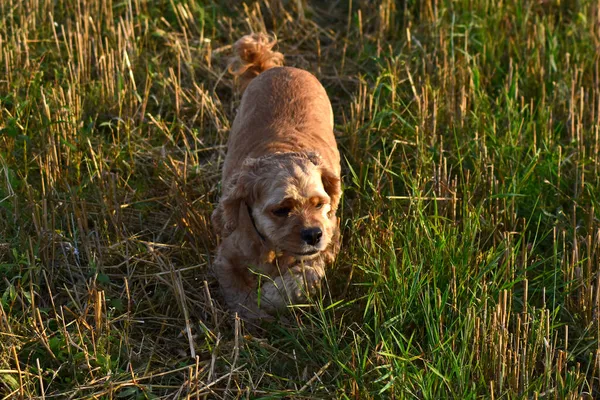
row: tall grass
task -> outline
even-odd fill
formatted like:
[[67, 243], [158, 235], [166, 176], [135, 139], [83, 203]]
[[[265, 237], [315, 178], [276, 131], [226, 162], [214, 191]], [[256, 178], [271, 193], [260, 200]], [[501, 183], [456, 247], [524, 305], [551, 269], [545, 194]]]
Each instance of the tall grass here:
[[[600, 7], [595, 1], [359, 1], [329, 2], [265, 0], [256, 2], [177, 0], [5, 0], [0, 2], [0, 394], [4, 398], [412, 398], [594, 398], [599, 396], [600, 208]], [[233, 317], [222, 306], [218, 287], [208, 271], [216, 244], [208, 219], [219, 192], [219, 171], [228, 131], [240, 98], [225, 68], [233, 41], [251, 31], [275, 32], [287, 64], [312, 71], [325, 86], [333, 102], [338, 140], [344, 161], [343, 244], [341, 255], [328, 272], [326, 289], [312, 305], [295, 308], [276, 322], [254, 326]]]

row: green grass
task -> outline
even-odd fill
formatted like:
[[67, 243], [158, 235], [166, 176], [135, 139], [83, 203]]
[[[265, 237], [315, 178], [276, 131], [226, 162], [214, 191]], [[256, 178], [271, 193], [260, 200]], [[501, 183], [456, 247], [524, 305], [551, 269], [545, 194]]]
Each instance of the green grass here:
[[[94, 0], [5, 0], [0, 2], [0, 398], [413, 398], [434, 399], [591, 398], [600, 397], [600, 273], [600, 7], [594, 1], [347, 1], [333, 2], [300, 1]], [[217, 245], [208, 219], [220, 192], [219, 179], [228, 130], [240, 98], [226, 68], [232, 42], [249, 31], [274, 31], [287, 64], [310, 70], [320, 79], [331, 97], [343, 164], [342, 251], [327, 275], [327, 288], [311, 307], [295, 308], [285, 320], [253, 326], [233, 318], [222, 306], [217, 284], [207, 271]]]

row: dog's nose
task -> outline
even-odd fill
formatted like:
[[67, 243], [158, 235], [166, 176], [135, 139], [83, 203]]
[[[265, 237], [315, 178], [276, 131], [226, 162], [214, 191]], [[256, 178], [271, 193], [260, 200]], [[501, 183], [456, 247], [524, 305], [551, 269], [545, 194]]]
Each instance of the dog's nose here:
[[322, 231], [321, 229], [317, 227], [318, 228], [307, 228], [302, 230], [301, 233], [301, 237], [307, 244], [312, 245], [316, 245], [320, 240], [322, 236]]

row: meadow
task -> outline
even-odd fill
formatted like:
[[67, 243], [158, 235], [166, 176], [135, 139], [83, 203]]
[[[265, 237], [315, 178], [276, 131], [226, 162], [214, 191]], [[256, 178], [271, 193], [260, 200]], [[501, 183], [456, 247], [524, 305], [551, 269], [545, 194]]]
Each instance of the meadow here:
[[[600, 397], [600, 3], [590, 0], [348, 0], [326, 1], [298, 0], [0, 0], [0, 398], [195, 399], [257, 398], [350, 399], [588, 399]], [[276, 321], [252, 324], [237, 319], [224, 308], [216, 282], [209, 272], [218, 240], [212, 232], [209, 218], [220, 193], [220, 173], [227, 137], [240, 97], [227, 66], [234, 41], [251, 31], [275, 33], [287, 65], [307, 69], [319, 78], [331, 98], [342, 161], [344, 194], [341, 208], [342, 252], [329, 270], [322, 294]]]

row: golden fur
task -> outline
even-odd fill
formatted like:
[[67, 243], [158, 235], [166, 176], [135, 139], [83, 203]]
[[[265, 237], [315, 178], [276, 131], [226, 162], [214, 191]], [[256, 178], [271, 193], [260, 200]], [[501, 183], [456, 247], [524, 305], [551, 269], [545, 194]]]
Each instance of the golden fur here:
[[246, 318], [263, 317], [306, 299], [306, 294], [316, 290], [325, 274], [325, 265], [333, 261], [339, 249], [339, 230], [336, 215], [341, 193], [340, 176], [340, 158], [333, 132], [333, 117], [331, 105], [325, 90], [314, 76], [304, 70], [280, 66], [284, 56], [271, 50], [276, 42], [264, 34], [243, 36], [234, 46], [238, 57], [229, 69], [240, 78], [244, 94], [230, 133], [222, 178], [222, 197], [212, 216], [213, 225], [221, 240], [214, 266], [214, 271], [229, 307]]

